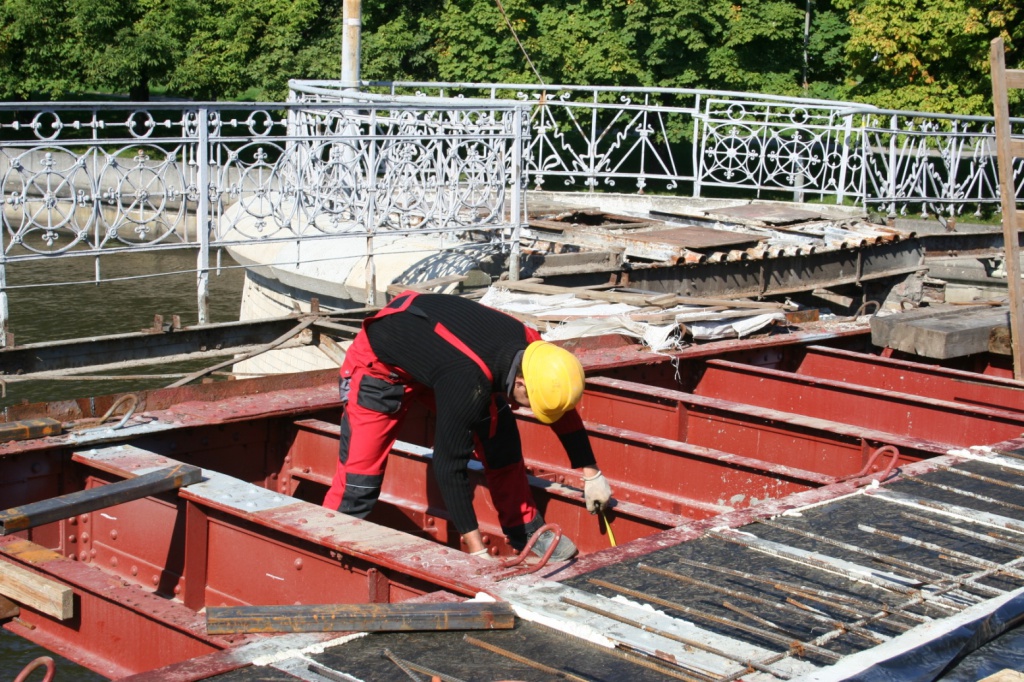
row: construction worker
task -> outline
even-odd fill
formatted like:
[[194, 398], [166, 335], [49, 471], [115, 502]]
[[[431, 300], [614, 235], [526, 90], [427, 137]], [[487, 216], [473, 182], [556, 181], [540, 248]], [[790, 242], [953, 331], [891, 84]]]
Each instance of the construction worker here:
[[[535, 505], [528, 482], [513, 406], [529, 406], [537, 419], [553, 428], [566, 450], [572, 467], [582, 470], [586, 507], [594, 514], [610, 501], [611, 488], [599, 469], [576, 406], [583, 392], [584, 372], [577, 358], [563, 348], [540, 340], [539, 333], [510, 316], [470, 300], [453, 295], [404, 292], [364, 324], [347, 353], [341, 369], [342, 413], [339, 463], [323, 506], [363, 519], [370, 513], [380, 494], [387, 458], [412, 397], [431, 399], [436, 410], [433, 471], [450, 516], [468, 551], [481, 557], [487, 554], [474, 512], [467, 470], [471, 456], [481, 461], [502, 528], [514, 548], [521, 549], [544, 522]], [[551, 560], [568, 560], [578, 552], [573, 542], [563, 535]], [[556, 535], [548, 530], [535, 541], [533, 551], [542, 556]]]

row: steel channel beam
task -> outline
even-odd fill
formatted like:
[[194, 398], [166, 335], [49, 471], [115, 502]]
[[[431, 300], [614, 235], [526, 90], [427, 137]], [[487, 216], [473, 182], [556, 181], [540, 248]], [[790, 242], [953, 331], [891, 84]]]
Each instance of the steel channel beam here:
[[820, 377], [884, 390], [911, 393], [948, 401], [1024, 412], [1024, 384], [1015, 380], [889, 358], [822, 346], [809, 346], [795, 371], [799, 374]]
[[739, 400], [766, 407], [883, 430], [907, 436], [933, 439], [961, 446], [966, 446], [997, 442], [1018, 436], [1024, 429], [1024, 415], [1010, 411], [962, 404], [904, 393], [861, 386], [720, 360], [711, 360], [695, 392], [700, 395]]
[[[391, 452], [379, 504], [369, 519], [454, 547], [459, 546], [459, 537], [451, 523], [429, 468], [431, 456], [428, 449], [399, 441]], [[590, 552], [609, 547], [609, 540], [599, 518], [585, 512], [578, 472], [568, 469], [567, 462], [565, 467], [556, 471], [556, 481], [530, 477], [535, 498], [544, 510], [546, 520], [560, 525], [583, 552]], [[297, 423], [297, 433], [286, 459], [286, 469], [279, 478], [281, 492], [291, 492], [306, 482], [318, 484], [317, 496], [321, 498], [333, 475], [338, 449], [338, 426], [317, 420], [304, 420]], [[609, 515], [618, 543], [644, 537], [684, 522], [686, 518], [676, 513], [662, 511], [649, 500], [634, 502], [621, 500]], [[471, 465], [470, 479], [474, 492], [474, 505], [482, 532], [489, 545], [503, 554], [511, 554], [487, 490], [485, 478], [479, 466]], [[408, 481], [423, 481], [422, 485], [409, 485]]]
[[[943, 454], [951, 448], [950, 444], [907, 437], [881, 431], [723, 399], [704, 396], [622, 380], [597, 377], [588, 380], [588, 389], [581, 408], [588, 421], [623, 421], [617, 408], [621, 403], [626, 405], [622, 412], [647, 430], [661, 430], [666, 433], [683, 433], [686, 441], [695, 445], [709, 446], [769, 462], [782, 462], [830, 476], [845, 476], [859, 471], [873, 448], [883, 444], [893, 444], [900, 450], [904, 463]], [[678, 407], [673, 411], [665, 408], [674, 404]]]
[[29, 544], [16, 537], [0, 538], [0, 548], [5, 560], [14, 560], [72, 588], [75, 594], [75, 618], [62, 622], [30, 609], [22, 609], [19, 620], [4, 626], [10, 631], [90, 668], [108, 677], [115, 678], [219, 650], [249, 640], [246, 636], [218, 637], [206, 635], [202, 617], [178, 602], [158, 596], [129, 583], [113, 579], [110, 574], [86, 563], [69, 559], [54, 552], [44, 553], [34, 552], [24, 557], [9, 553], [6, 549]]

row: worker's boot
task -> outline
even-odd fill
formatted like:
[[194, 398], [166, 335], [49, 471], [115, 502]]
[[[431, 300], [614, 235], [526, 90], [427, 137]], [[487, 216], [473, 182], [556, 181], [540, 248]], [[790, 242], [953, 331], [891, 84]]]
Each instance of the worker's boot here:
[[[512, 529], [506, 529], [506, 533], [513, 548], [518, 551], [522, 550], [537, 531], [546, 524], [543, 517], [538, 513], [533, 520], [522, 526]], [[577, 555], [578, 549], [568, 537], [563, 534], [550, 558], [551, 561], [566, 561]], [[543, 556], [547, 551], [555, 537], [555, 533], [549, 530], [540, 535], [532, 547], [531, 551], [538, 556]]]

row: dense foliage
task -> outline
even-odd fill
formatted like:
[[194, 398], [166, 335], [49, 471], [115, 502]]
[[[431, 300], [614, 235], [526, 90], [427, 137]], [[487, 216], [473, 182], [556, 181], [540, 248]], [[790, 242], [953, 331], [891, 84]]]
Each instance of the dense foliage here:
[[[983, 114], [990, 112], [989, 40], [1001, 34], [1008, 43], [1008, 65], [1022, 67], [1024, 52], [1010, 37], [1021, 32], [1024, 16], [1013, 0], [460, 0], [363, 0], [363, 78], [375, 80], [437, 80], [471, 82], [537, 82], [725, 89], [863, 101], [886, 107]], [[340, 70], [342, 0], [4, 0], [0, 9], [0, 98], [68, 98], [93, 93], [123, 94], [141, 100], [154, 90], [196, 99], [278, 99], [286, 92], [288, 78], [335, 78]]]

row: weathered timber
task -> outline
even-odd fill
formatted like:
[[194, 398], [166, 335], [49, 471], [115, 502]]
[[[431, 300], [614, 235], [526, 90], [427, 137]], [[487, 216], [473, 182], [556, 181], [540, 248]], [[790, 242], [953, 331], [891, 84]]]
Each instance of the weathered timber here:
[[16, 440], [17, 441], [39, 438], [62, 433], [62, 425], [59, 421], [48, 418], [37, 418], [5, 423], [0, 425], [0, 442]]
[[514, 627], [514, 613], [510, 604], [502, 602], [462, 602], [441, 604], [423, 603], [305, 605], [211, 607], [207, 609], [207, 634], [293, 632], [336, 632], [432, 631], [510, 629]]
[[[31, 608], [61, 620], [67, 620], [73, 616], [73, 592], [71, 588], [36, 574], [28, 570], [4, 561], [0, 561], [0, 593], [17, 603]], [[0, 611], [4, 610], [0, 604]]]
[[1024, 351], [1020, 342], [1024, 315], [1024, 298], [1021, 291], [1021, 277], [1019, 235], [1020, 228], [1016, 208], [1017, 199], [1016, 186], [1013, 176], [1013, 158], [1024, 156], [1024, 147], [1019, 140], [1012, 139], [1008, 100], [1008, 89], [1024, 87], [1018, 74], [1019, 70], [1007, 70], [1005, 64], [1005, 47], [1002, 37], [997, 37], [990, 42], [990, 61], [993, 96], [994, 124], [1002, 214], [1005, 263], [1009, 301], [1009, 324], [1012, 338], [1017, 341], [1011, 345], [1015, 379], [1024, 379]]
[[5, 597], [0, 596], [0, 622], [18, 616], [20, 612], [20, 608], [17, 603]]
[[872, 344], [935, 359], [946, 359], [987, 352], [990, 347], [990, 337], [994, 329], [1008, 326], [1008, 309], [1004, 306], [997, 307], [980, 306], [936, 311], [925, 308], [885, 317], [875, 317], [871, 318]]
[[12, 508], [0, 512], [0, 535], [5, 535], [82, 514], [167, 491], [198, 482], [202, 479], [202, 470], [198, 467], [183, 464], [141, 475], [134, 478]]

